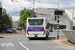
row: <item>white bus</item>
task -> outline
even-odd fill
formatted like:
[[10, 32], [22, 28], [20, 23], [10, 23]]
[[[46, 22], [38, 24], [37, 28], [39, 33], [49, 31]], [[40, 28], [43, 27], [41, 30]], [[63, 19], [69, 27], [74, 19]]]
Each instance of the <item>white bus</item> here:
[[49, 22], [45, 19], [47, 18], [27, 18], [27, 25], [26, 29], [27, 31], [27, 38], [48, 38], [49, 34]]

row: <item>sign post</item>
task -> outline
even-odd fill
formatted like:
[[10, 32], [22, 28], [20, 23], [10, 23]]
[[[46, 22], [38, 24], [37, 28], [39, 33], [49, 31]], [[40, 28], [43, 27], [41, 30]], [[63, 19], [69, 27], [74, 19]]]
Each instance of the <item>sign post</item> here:
[[57, 39], [59, 39], [59, 28], [60, 24], [59, 26], [60, 19], [59, 21], [59, 16], [55, 16], [55, 20], [57, 23]]
[[57, 39], [59, 39], [59, 25], [60, 27], [59, 22], [60, 22], [59, 17], [61, 15], [63, 15], [63, 11], [59, 10], [55, 10], [54, 12], [55, 18], [56, 23], [57, 21]]

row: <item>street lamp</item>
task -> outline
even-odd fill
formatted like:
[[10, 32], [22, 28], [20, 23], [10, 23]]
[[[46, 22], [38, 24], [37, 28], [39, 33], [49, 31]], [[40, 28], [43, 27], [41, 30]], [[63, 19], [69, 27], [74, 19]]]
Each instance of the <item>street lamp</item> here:
[[[33, 3], [32, 1], [33, 6], [32, 10], [33, 12], [32, 13], [32, 17], [34, 17], [34, 5], [36, 1], [37, 0], [33, 0]], [[32, 2], [30, 0], [27, 1]], [[40, 0], [37, 1], [39, 2]]]
[[33, 0], [33, 8], [32, 17], [34, 17], [34, 4], [35, 0]]

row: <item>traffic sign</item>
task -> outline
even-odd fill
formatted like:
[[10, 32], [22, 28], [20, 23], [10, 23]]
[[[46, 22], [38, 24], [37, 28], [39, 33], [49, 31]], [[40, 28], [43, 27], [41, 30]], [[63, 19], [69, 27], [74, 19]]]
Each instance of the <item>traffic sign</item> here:
[[54, 13], [54, 15], [63, 15], [64, 10], [63, 12], [63, 10], [55, 10]]

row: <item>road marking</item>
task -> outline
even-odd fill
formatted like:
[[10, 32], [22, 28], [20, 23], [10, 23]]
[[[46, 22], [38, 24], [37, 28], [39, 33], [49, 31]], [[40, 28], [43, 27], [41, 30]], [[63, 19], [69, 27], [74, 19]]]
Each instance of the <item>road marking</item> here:
[[21, 42], [19, 42], [21, 46], [25, 48], [26, 50], [30, 50], [28, 48], [24, 46]]
[[2, 43], [2, 47], [4, 47], [4, 43]]
[[13, 46], [13, 47], [15, 46], [11, 43], [3, 43], [1, 44], [0, 45], [0, 46], [4, 47], [5, 46], [10, 47], [8, 46]]
[[11, 43], [8, 43], [8, 47], [9, 45], [14, 47], [15, 46]]

